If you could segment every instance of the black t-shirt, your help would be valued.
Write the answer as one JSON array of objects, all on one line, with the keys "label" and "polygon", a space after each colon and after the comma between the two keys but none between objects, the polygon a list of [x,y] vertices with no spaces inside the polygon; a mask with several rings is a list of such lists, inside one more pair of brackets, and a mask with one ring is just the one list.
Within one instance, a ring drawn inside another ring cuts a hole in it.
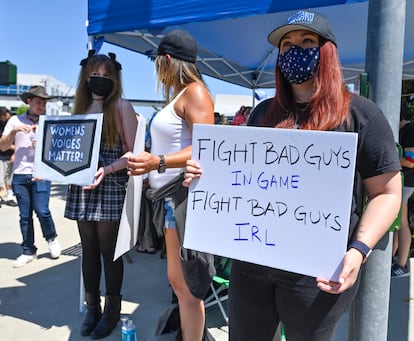
[{"label": "black t-shirt", "polygon": [[[344,124],[340,127],[333,130],[346,132],[346,131],[358,133],[357,156],[353,195],[353,200],[351,210],[351,218],[349,230],[349,239],[351,241],[353,232],[359,221],[361,214],[363,198],[364,197],[361,180],[389,172],[400,170],[401,168],[395,141],[390,125],[382,112],[374,102],[361,96],[353,95],[351,99],[350,108],[351,118],[350,125]],[[261,118],[266,114],[270,107],[273,99],[269,99],[260,103],[251,113],[248,125],[260,126]]]},{"label": "black t-shirt", "polygon": [[[406,124],[400,129],[399,136],[399,142],[403,149],[408,148],[413,148],[414,146],[414,122],[410,122]],[[404,185],[408,187],[414,187],[414,168],[409,168],[403,167],[404,177]]]}]

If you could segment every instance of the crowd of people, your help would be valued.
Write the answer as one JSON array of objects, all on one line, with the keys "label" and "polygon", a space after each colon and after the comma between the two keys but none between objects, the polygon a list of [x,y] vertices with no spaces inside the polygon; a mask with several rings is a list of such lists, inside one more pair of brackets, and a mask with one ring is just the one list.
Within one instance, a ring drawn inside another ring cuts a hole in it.
[{"label": "crowd of people", "polygon": [[[348,245],[337,282],[324,278],[317,278],[238,260],[232,262],[229,295],[229,341],[272,340],[279,324],[283,324],[288,341],[319,340],[332,340],[339,319],[357,294],[361,271],[371,251],[388,230],[398,213],[402,202],[401,225],[394,242],[394,260],[392,276],[406,275],[409,271],[407,266],[411,237],[407,216],[407,203],[414,190],[410,169],[414,169],[414,132],[400,137],[404,150],[403,159],[398,158],[391,128],[381,110],[371,101],[348,91],[342,77],[335,35],[326,17],[316,12],[308,10],[295,13],[281,26],[269,33],[268,41],[279,50],[275,66],[276,95],[255,108],[242,106],[233,119],[233,125],[253,125],[259,127],[343,132],[350,131],[359,134],[355,181],[361,180],[363,191],[354,186],[350,216]],[[185,201],[190,183],[201,177],[203,172],[198,162],[191,160],[193,124],[221,124],[220,113],[215,113],[212,97],[197,66],[197,42],[184,30],[173,30],[164,36],[157,49],[148,53],[154,61],[158,87],[162,92],[167,105],[154,116],[148,128],[150,143],[145,151],[138,155],[133,153],[136,131],[140,117],[126,99],[122,98],[121,65],[114,54],[97,54],[92,49],[81,63],[74,109],[75,114],[103,113],[103,126],[99,154],[99,163],[94,182],[87,186],[69,185],[64,217],[76,221],[83,249],[82,270],[85,290],[86,312],[81,328],[81,334],[97,340],[108,336],[120,320],[124,265],[121,257],[114,260],[115,247],[129,176],[145,175],[149,185],[144,195],[151,201],[154,214],[153,222],[157,236],[165,239],[168,280],[178,301],[181,339],[185,341],[203,340],[205,326],[205,313],[203,297],[190,281],[192,269],[184,268],[181,255],[183,227],[185,223]],[[58,258],[61,252],[52,215],[49,209],[50,181],[33,177],[38,116],[44,114],[46,102],[51,98],[42,86],[34,86],[20,96],[29,109],[23,114],[9,118],[0,139],[0,149],[8,153],[8,159],[0,163],[1,185],[17,199],[22,237],[22,253],[14,263],[15,267],[25,266],[36,258],[32,213],[36,212],[52,258]],[[104,268],[105,302],[102,310],[100,280]],[[401,164],[405,175],[404,190],[401,198]],[[364,210],[359,204],[364,194],[368,199]],[[401,129],[414,129],[404,121]],[[12,205],[13,196],[1,201]]]}]

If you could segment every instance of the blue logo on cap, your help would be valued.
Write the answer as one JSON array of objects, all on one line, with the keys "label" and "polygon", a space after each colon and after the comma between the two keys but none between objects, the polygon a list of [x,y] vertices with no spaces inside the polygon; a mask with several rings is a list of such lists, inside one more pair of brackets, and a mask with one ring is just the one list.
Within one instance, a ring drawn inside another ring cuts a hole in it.
[{"label": "blue logo on cap", "polygon": [[287,23],[290,24],[294,24],[298,23],[305,24],[312,24],[315,14],[310,12],[304,11],[299,11],[295,13],[295,14],[288,18]]}]

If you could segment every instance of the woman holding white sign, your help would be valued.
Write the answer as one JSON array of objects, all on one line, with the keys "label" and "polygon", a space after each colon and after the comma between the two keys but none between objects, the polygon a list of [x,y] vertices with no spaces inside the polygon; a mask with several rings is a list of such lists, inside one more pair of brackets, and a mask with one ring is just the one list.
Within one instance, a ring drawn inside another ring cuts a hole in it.
[{"label": "woman holding white sign", "polygon": [[[115,54],[111,53],[107,56],[103,55],[94,55],[95,51],[91,50],[88,57],[80,62],[81,68],[75,99],[74,113],[81,114],[103,113],[103,125],[99,157],[99,162],[94,183],[89,186],[82,187],[75,185],[69,186],[65,212],[65,217],[77,221],[83,251],[82,262],[82,271],[85,288],[86,314],[81,329],[81,334],[85,336],[90,335],[94,339],[99,339],[109,335],[120,319],[121,303],[121,291],[123,276],[123,264],[122,256],[113,261],[119,227],[128,178],[126,169],[128,157],[133,149],[137,126],[137,116],[131,104],[126,100],[122,98],[122,91],[120,71],[122,65],[115,59]],[[101,311],[100,299],[101,257],[103,262],[106,290],[104,312]]]},{"label": "woman holding white sign", "polygon": [[187,191],[182,185],[182,176],[186,162],[191,156],[192,146],[192,127],[194,123],[214,124],[214,113],[213,102],[209,92],[195,63],[197,56],[197,45],[193,37],[183,30],[174,30],[164,36],[154,54],[159,86],[163,86],[163,92],[167,105],[155,115],[150,126],[151,146],[150,153],[146,152],[129,158],[129,174],[133,175],[148,174],[150,190],[145,193],[154,202],[154,221],[158,234],[164,234],[166,243],[167,259],[167,272],[170,283],[178,299],[182,337],[184,341],[198,341],[202,339],[205,320],[203,298],[196,297],[190,289],[185,280],[179,254],[180,242],[176,211],[179,205],[180,197],[185,199]]},{"label": "woman holding white sign", "polygon": [[[387,231],[398,214],[401,196],[400,166],[393,135],[388,123],[380,109],[371,101],[347,91],[342,77],[335,38],[327,18],[320,14],[309,10],[297,12],[287,19],[287,23],[270,32],[268,41],[280,49],[276,65],[276,97],[260,105],[250,116],[257,126],[328,131],[346,131],[358,133],[358,140],[355,182],[349,231],[349,240],[338,282],[313,277],[235,260],[232,267],[229,297],[229,332],[231,341],[256,340],[272,340],[280,321],[284,325],[287,340],[292,341],[314,340],[323,341],[332,339],[338,321],[357,293],[360,269],[374,247]],[[190,160],[187,164],[184,184],[188,185],[192,180],[201,176],[202,171],[196,162]],[[368,202],[362,214],[363,191],[356,179],[361,179]]]}]

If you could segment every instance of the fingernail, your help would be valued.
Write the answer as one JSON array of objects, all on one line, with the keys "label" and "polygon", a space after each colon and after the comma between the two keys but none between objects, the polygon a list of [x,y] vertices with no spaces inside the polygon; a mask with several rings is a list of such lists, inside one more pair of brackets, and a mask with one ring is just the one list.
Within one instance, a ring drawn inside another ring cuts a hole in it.
[{"label": "fingernail", "polygon": [[343,284],[345,281],[345,279],[341,277],[340,279],[339,277],[339,283]]}]

